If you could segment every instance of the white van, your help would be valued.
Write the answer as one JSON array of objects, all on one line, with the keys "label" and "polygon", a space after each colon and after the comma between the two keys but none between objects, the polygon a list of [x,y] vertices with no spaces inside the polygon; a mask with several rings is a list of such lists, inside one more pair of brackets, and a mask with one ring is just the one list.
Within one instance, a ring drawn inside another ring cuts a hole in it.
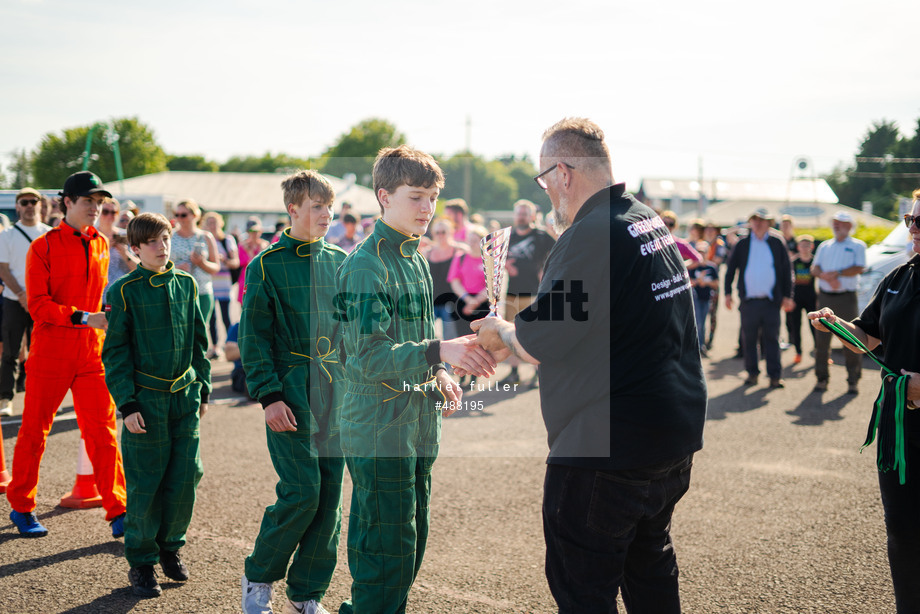
[{"label": "white van", "polygon": [[873,296],[878,285],[887,274],[898,266],[908,261],[912,255],[912,239],[908,229],[902,222],[897,225],[883,241],[868,248],[866,255],[866,270],[859,278],[857,291],[858,295],[858,309],[861,313]]}]

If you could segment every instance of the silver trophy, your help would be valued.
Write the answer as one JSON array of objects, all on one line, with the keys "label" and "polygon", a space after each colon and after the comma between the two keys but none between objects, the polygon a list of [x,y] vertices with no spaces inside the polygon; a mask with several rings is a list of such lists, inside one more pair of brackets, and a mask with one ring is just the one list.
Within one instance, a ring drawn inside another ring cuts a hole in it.
[{"label": "silver trophy", "polygon": [[496,231],[489,234],[480,241],[481,252],[490,309],[487,317],[498,317],[497,307],[502,291],[502,285],[511,232],[511,228],[507,227]]}]

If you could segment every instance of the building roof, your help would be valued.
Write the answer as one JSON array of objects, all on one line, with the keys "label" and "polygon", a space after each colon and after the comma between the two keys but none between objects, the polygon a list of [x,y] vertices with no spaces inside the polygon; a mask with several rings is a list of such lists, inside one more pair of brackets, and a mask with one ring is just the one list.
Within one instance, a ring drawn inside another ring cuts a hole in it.
[{"label": "building roof", "polygon": [[892,227],[897,223],[844,205],[819,202],[778,202],[766,200],[728,200],[709,205],[701,217],[695,210],[679,215],[679,223],[684,226],[692,220],[700,217],[707,222],[711,222],[725,228],[740,222],[746,222],[751,213],[759,208],[764,208],[774,217],[777,224],[783,215],[790,215],[795,226],[809,228],[830,227],[833,215],[840,210],[851,214],[859,225]]},{"label": "building roof", "polygon": [[673,198],[684,200],[698,200],[701,186],[703,194],[709,202],[733,200],[738,201],[749,200],[761,202],[813,202],[835,204],[839,199],[824,179],[799,178],[790,180],[719,180],[713,179],[700,181],[692,179],[668,179],[642,178],[639,191],[647,200],[658,199],[667,201]]},{"label": "building roof", "polygon": [[[158,195],[173,203],[183,199],[192,198],[206,209],[226,213],[284,213],[280,184],[286,175],[271,173],[208,172],[188,171],[166,171],[127,179],[122,182],[113,181],[106,184],[116,197],[122,194],[135,194]],[[373,190],[329,175],[323,175],[331,182],[336,193],[336,204],[346,201],[352,204],[355,211],[362,215],[379,215],[379,207]]]}]

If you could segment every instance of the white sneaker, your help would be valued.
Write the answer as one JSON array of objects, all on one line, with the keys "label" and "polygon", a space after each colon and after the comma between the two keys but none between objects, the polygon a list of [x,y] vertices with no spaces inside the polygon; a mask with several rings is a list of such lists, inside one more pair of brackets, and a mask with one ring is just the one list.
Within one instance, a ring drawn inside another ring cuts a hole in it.
[{"label": "white sneaker", "polygon": [[265,583],[250,582],[244,574],[241,579],[242,589],[242,609],[245,614],[273,614],[272,600],[274,595],[273,584]]},{"label": "white sneaker", "polygon": [[10,400],[4,400],[0,401],[0,415],[7,416],[13,416],[13,402],[10,398]]},{"label": "white sneaker", "polygon": [[330,614],[321,604],[314,600],[302,602],[293,602],[288,598],[285,605],[282,614]]}]

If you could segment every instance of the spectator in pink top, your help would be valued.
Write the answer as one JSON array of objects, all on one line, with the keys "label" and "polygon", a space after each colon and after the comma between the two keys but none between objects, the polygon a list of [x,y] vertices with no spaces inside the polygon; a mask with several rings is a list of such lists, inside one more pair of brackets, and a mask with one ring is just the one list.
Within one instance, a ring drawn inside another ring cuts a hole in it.
[{"label": "spectator in pink top", "polygon": [[470,253],[458,253],[453,259],[448,274],[447,279],[456,295],[460,297],[457,305],[458,309],[457,334],[461,336],[472,333],[470,326],[471,321],[485,317],[488,313],[489,305],[480,247],[480,240],[488,234],[485,229],[479,226],[472,226],[467,229],[467,243],[470,249]]},{"label": "spectator in pink top", "polygon": [[679,237],[674,234],[677,227],[677,216],[673,211],[667,210],[659,214],[671,234],[674,238],[679,251],[688,269],[696,268],[704,260],[702,256],[691,244],[688,240]]}]

